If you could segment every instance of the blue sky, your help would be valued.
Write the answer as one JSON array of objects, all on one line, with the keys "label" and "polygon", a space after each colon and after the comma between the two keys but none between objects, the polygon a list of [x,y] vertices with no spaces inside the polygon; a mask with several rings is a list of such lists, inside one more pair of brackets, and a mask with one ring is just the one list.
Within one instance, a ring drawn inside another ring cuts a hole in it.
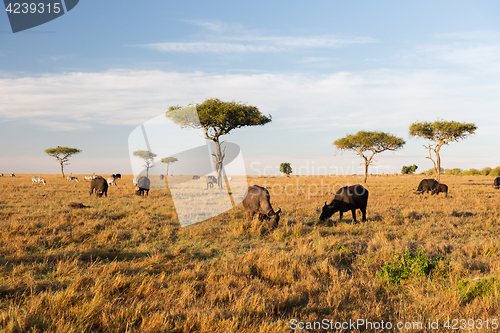
[{"label": "blue sky", "polygon": [[211,97],[246,102],[273,116],[273,123],[264,126],[236,130],[224,139],[240,145],[248,173],[275,173],[280,162],[289,162],[302,174],[315,174],[320,166],[350,174],[360,172],[361,159],[352,153],[336,151],[331,143],[339,137],[362,130],[382,130],[402,137],[408,142],[402,150],[378,155],[376,166],[371,171],[381,173],[399,172],[403,165],[417,164],[420,172],[433,167],[422,147],[427,141],[408,137],[408,126],[415,121],[432,121],[438,119],[475,122],[479,129],[476,135],[442,148],[443,167],[468,169],[500,165],[493,153],[499,140],[500,80],[500,24],[498,18],[500,4],[496,1],[428,1],[414,2],[388,1],[317,1],[305,4],[291,4],[285,1],[238,3],[226,1],[198,2],[147,1],[89,1],[82,1],[70,12],[46,24],[15,34],[11,32],[6,12],[0,14],[0,172],[58,173],[59,169],[55,160],[44,153],[44,149],[60,145],[80,148],[84,152],[71,158],[65,171],[75,173],[131,173],[127,137],[139,125],[165,112],[170,105],[197,103]]}]

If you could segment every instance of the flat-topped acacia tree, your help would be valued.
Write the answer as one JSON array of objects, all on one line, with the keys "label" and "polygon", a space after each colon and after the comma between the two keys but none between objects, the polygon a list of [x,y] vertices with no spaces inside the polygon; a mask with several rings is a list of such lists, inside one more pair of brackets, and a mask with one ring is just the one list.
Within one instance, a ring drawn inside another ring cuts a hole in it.
[{"label": "flat-topped acacia tree", "polygon": [[[409,135],[424,138],[434,142],[435,143],[424,146],[429,152],[429,156],[425,158],[430,159],[433,163],[437,181],[440,181],[441,167],[441,163],[440,150],[443,145],[447,145],[448,143],[464,139],[468,136],[474,134],[478,127],[473,123],[462,123],[453,121],[438,120],[434,122],[416,122],[410,125],[409,130]],[[436,160],[433,159],[431,152],[434,152]]]},{"label": "flat-topped acacia tree", "polygon": [[58,146],[57,148],[49,148],[45,150],[45,154],[46,153],[50,156],[54,157],[59,161],[61,169],[62,177],[64,177],[64,165],[69,165],[68,161],[71,156],[75,154],[77,154],[81,152],[82,151],[76,148],[62,147]]},{"label": "flat-topped acacia tree", "polygon": [[163,163],[167,165],[167,169],[166,174],[168,177],[169,173],[169,168],[170,164],[174,163],[178,161],[178,159],[174,157],[166,157],[161,159],[161,163]]},{"label": "flat-topped acacia tree", "polygon": [[264,125],[272,121],[271,115],[267,116],[261,113],[256,106],[249,105],[234,101],[226,102],[216,98],[210,98],[199,104],[190,104],[188,107],[195,107],[196,112],[185,112],[187,107],[175,106],[170,107],[166,113],[166,117],[183,128],[188,127],[199,129],[204,128],[205,138],[214,141],[216,149],[213,153],[216,171],[216,176],[219,188],[222,188],[222,172],[223,162],[225,155],[225,147],[221,149],[221,144],[226,141],[220,142],[220,137],[229,133],[235,129],[248,126]]},{"label": "flat-topped acacia tree", "polygon": [[143,159],[144,161],[144,168],[145,166],[147,172],[146,177],[150,176],[149,175],[149,169],[153,167],[154,167],[154,159],[157,155],[154,153],[148,150],[138,150],[133,152],[133,156],[135,156]]},{"label": "flat-topped acacia tree", "polygon": [[393,151],[400,149],[406,143],[403,139],[385,132],[375,131],[359,131],[358,133],[346,135],[345,137],[336,140],[333,144],[340,150],[350,150],[355,152],[364,159],[364,172],[365,170],[364,184],[367,181],[368,167],[374,160],[374,155],[388,150]]}]

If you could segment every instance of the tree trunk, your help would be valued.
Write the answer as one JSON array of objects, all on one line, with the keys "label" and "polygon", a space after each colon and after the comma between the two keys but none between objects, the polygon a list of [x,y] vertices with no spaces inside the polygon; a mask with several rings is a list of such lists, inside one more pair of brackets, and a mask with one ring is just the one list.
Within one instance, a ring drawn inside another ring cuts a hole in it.
[{"label": "tree trunk", "polygon": [[215,168],[218,187],[221,189],[223,188],[222,179],[222,171],[224,155],[221,150],[220,144],[218,138],[219,137],[212,139],[215,143],[216,147],[215,160]]},{"label": "tree trunk", "polygon": [[65,175],[63,170],[64,164],[64,163],[59,164],[61,165],[61,170],[62,176],[64,179]]},{"label": "tree trunk", "polygon": [[440,182],[441,165],[441,161],[439,153],[441,146],[442,145],[438,145],[436,148],[435,152],[436,156],[437,166],[437,181]]},{"label": "tree trunk", "polygon": [[368,161],[365,160],[365,174],[364,181],[365,185],[367,181],[368,168],[369,164]]}]

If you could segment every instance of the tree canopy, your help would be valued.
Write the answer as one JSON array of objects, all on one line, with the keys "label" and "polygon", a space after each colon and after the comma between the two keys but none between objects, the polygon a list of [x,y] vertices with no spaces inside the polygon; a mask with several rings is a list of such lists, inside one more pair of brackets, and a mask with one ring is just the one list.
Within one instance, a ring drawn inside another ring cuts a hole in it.
[{"label": "tree canopy", "polygon": [[366,183],[368,171],[368,166],[374,161],[373,159],[374,155],[388,150],[393,151],[400,149],[406,143],[403,139],[389,133],[378,131],[359,131],[358,133],[346,135],[345,137],[336,140],[333,144],[340,150],[351,150],[355,152],[364,159],[365,169],[365,175],[364,182]]},{"label": "tree canopy", "polygon": [[170,174],[169,173],[169,165],[178,161],[178,159],[174,157],[166,157],[161,159],[161,162],[167,164],[167,168],[166,175]]},{"label": "tree canopy", "polygon": [[292,173],[292,168],[290,164],[291,163],[285,162],[280,164],[280,171],[288,176]]},{"label": "tree canopy", "polygon": [[147,178],[149,175],[149,168],[151,168],[154,166],[153,163],[154,158],[158,155],[150,151],[146,150],[138,150],[133,152],[133,155],[137,157],[142,158],[144,161],[144,167],[146,168],[147,174]]},{"label": "tree canopy", "polygon": [[243,127],[250,126],[264,125],[272,121],[271,115],[267,116],[261,113],[257,107],[243,103],[234,101],[227,102],[216,98],[210,98],[199,104],[191,104],[186,107],[178,106],[180,105],[170,107],[166,113],[166,117],[183,128],[188,127],[204,130],[205,138],[214,141],[217,150],[213,153],[219,188],[222,188],[222,172],[223,160],[225,156],[225,148],[221,149],[221,143],[218,139],[223,135],[229,134],[232,130]]},{"label": "tree canopy", "polygon": [[[452,121],[438,120],[434,122],[416,122],[410,125],[409,132],[410,137],[420,137],[434,142],[434,144],[429,144],[425,147],[430,152],[428,157],[433,163],[435,172],[437,175],[437,180],[440,181],[441,167],[440,149],[443,145],[447,145],[451,142],[458,141],[465,138],[470,135],[474,134],[478,127],[473,123],[460,122]],[[433,151],[435,155],[436,161],[432,157],[431,151]]]},{"label": "tree canopy", "polygon": [[46,153],[50,156],[55,157],[59,162],[60,163],[62,176],[64,177],[64,165],[69,165],[68,161],[69,159],[72,155],[80,153],[81,151],[80,149],[67,147],[62,147],[58,146],[57,148],[49,148],[45,150],[45,154]]}]

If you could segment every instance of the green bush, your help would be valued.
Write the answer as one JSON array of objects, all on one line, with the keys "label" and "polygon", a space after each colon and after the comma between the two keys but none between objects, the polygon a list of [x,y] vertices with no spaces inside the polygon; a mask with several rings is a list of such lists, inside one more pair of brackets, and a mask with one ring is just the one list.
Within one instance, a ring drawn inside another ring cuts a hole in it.
[{"label": "green bush", "polygon": [[461,173],[462,175],[471,176],[481,175],[481,172],[479,170],[472,168],[472,169],[464,171]]},{"label": "green bush", "polygon": [[474,298],[480,298],[484,297],[488,295],[492,295],[497,293],[500,286],[499,280],[493,277],[488,279],[480,279],[472,281],[468,280],[463,281],[459,282],[457,288],[460,294],[461,302],[462,304],[471,302]]},{"label": "green bush", "polygon": [[451,169],[446,169],[445,172],[446,175],[460,175],[462,172],[463,171],[459,168],[455,168]]},{"label": "green bush", "polygon": [[489,175],[492,170],[492,168],[488,167],[486,167],[481,170],[481,174],[485,176]]},{"label": "green bush", "polygon": [[488,175],[493,177],[497,177],[500,176],[500,167],[497,167],[492,170],[491,171]]},{"label": "green bush", "polygon": [[418,168],[418,166],[414,164],[410,166],[404,166],[402,167],[401,172],[403,174],[413,174]]},{"label": "green bush", "polygon": [[419,249],[416,255],[415,255],[408,251],[403,254],[404,255],[397,254],[392,262],[387,262],[381,270],[377,274],[377,276],[387,279],[390,284],[398,284],[403,280],[410,279],[414,277],[429,275],[431,272],[443,258],[436,258],[431,261],[427,260],[427,255],[425,249]]}]

